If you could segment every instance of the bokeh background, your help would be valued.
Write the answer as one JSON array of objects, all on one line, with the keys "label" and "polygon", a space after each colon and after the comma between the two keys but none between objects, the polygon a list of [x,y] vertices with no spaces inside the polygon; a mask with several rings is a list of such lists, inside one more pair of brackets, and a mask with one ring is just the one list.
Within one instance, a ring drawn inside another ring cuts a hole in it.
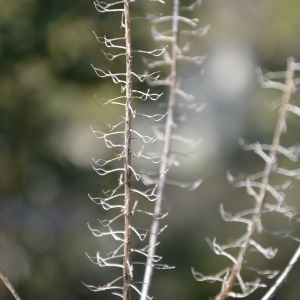
[{"label": "bokeh background", "polygon": [[[96,13],[92,0],[52,1],[32,0],[0,0],[0,262],[0,266],[14,284],[23,299],[79,300],[112,299],[110,294],[94,294],[82,285],[83,282],[96,284],[105,280],[105,272],[90,263],[84,253],[93,254],[102,247],[101,240],[92,237],[85,223],[97,221],[104,213],[88,199],[88,193],[98,194],[110,181],[95,175],[89,163],[92,157],[109,157],[110,153],[91,133],[90,126],[96,127],[118,119],[120,113],[118,109],[101,106],[104,100],[119,93],[119,89],[106,80],[99,80],[89,64],[105,68],[108,64],[92,32],[112,36],[118,31],[120,24],[116,16]],[[287,56],[300,60],[300,42],[298,38],[300,27],[300,2],[296,0],[207,0],[193,12],[203,26],[211,24],[209,33],[200,39],[191,41],[192,53],[208,56],[202,67],[186,67],[182,69],[183,86],[194,94],[199,103],[206,103],[206,109],[200,114],[188,116],[192,123],[182,125],[182,135],[202,139],[201,145],[189,156],[182,160],[182,165],[171,173],[173,178],[188,181],[200,177],[205,180],[198,190],[190,192],[174,187],[168,188],[165,207],[169,212],[168,229],[162,236],[159,251],[164,257],[164,261],[178,267],[171,271],[156,271],[152,293],[158,299],[208,299],[216,293],[218,286],[194,282],[191,273],[191,267],[206,273],[217,272],[224,263],[212,253],[204,239],[215,236],[222,241],[227,241],[240,233],[240,229],[224,224],[219,215],[218,208],[221,202],[229,209],[242,209],[249,200],[243,191],[234,189],[227,181],[225,175],[228,170],[235,174],[248,173],[261,167],[259,159],[249,153],[245,153],[238,147],[238,140],[242,137],[249,141],[270,142],[279,93],[262,90],[257,84],[254,69],[259,65],[264,71],[284,70]],[[271,262],[262,259],[256,262],[262,268],[279,268],[285,265],[296,246],[295,242],[266,236],[263,242],[280,248],[277,258]],[[299,263],[274,299],[294,300],[299,298]],[[138,48],[152,48],[153,44],[146,33],[149,28],[143,23],[135,32],[134,44]],[[299,121],[295,118],[288,123],[291,133],[285,137],[287,145],[299,142]],[[135,15],[142,16],[157,9],[157,5],[147,1],[137,1]],[[300,186],[296,182],[289,193],[292,205],[297,205]],[[0,283],[0,299],[13,299],[4,287]],[[281,220],[274,220],[286,229],[290,227]],[[148,103],[140,104],[140,109],[151,109]],[[162,9],[167,13],[171,0]],[[121,66],[117,64],[109,67],[115,70]],[[248,299],[258,299],[259,293]]]}]

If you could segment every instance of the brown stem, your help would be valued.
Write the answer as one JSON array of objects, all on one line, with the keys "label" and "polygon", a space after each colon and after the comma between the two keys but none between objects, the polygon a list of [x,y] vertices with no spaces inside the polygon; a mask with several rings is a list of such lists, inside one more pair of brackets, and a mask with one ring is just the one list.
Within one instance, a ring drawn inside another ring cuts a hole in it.
[{"label": "brown stem", "polygon": [[269,160],[266,164],[263,173],[260,189],[256,200],[255,213],[253,216],[245,238],[237,257],[236,262],[232,267],[228,277],[224,283],[220,292],[216,297],[216,300],[222,300],[227,299],[229,293],[232,289],[238,275],[242,268],[246,253],[250,245],[251,240],[256,231],[259,231],[260,227],[261,213],[267,189],[274,164],[276,161],[276,154],[280,143],[280,139],[283,133],[284,133],[286,117],[289,102],[294,89],[293,79],[294,75],[293,59],[288,59],[285,83],[286,87],[281,98],[281,103],[276,126],[269,154]]},{"label": "brown stem", "polygon": [[123,300],[130,300],[131,298],[130,287],[132,279],[131,268],[131,256],[130,252],[131,236],[130,221],[131,189],[131,183],[132,173],[130,168],[131,164],[131,129],[132,115],[131,111],[132,93],[132,59],[131,36],[131,29],[129,5],[130,0],[124,0],[124,21],[125,31],[126,53],[126,92],[125,115],[124,145],[124,195],[125,193],[124,202],[124,246],[123,273]]}]

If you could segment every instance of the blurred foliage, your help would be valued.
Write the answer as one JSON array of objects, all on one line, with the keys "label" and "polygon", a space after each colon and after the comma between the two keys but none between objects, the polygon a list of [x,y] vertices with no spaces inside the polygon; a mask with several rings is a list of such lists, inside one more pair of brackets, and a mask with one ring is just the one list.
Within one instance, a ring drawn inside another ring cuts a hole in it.
[{"label": "blurred foliage", "polygon": [[[93,1],[80,0],[66,1],[19,0],[11,1],[0,0],[0,169],[2,174],[0,182],[0,266],[15,284],[23,299],[87,300],[99,298],[84,287],[81,282],[98,283],[105,277],[105,273],[89,263],[84,252],[92,253],[101,248],[101,241],[92,238],[86,227],[86,221],[96,221],[103,212],[88,201],[87,193],[97,193],[110,182],[93,174],[89,165],[90,157],[106,157],[110,155],[101,143],[97,142],[90,132],[90,125],[100,127],[119,116],[120,110],[101,106],[105,99],[118,95],[119,91],[108,81],[97,78],[89,64],[115,69],[121,66],[107,62],[93,34],[113,36],[120,26],[119,21],[114,15],[98,15],[93,6]],[[191,193],[187,201],[185,192],[172,189],[168,191],[167,207],[170,212],[169,230],[162,236],[160,250],[168,264],[177,265],[177,269],[169,272],[157,272],[153,287],[157,299],[206,299],[214,293],[213,287],[197,283],[192,278],[190,270],[191,265],[208,273],[217,270],[220,262],[209,250],[205,242],[205,236],[229,237],[235,234],[234,229],[226,232],[218,214],[218,203],[223,202],[234,207],[243,207],[243,195],[230,187],[224,178],[225,170],[247,171],[247,166],[256,167],[256,159],[240,151],[236,145],[232,145],[228,151],[224,151],[227,137],[226,132],[219,149],[212,151],[218,158],[209,156],[202,164],[189,163],[195,167],[194,173],[205,177],[205,182],[198,192]],[[297,37],[300,27],[300,2],[296,0],[239,1],[235,0],[206,0],[200,9],[192,13],[200,17],[201,25],[212,24],[212,29],[207,37],[193,42],[194,51],[201,54],[213,52],[219,45],[238,43],[249,49],[255,61],[267,69],[284,69],[285,58],[291,55],[300,60],[300,41]],[[266,97],[273,99],[272,93],[253,92],[244,96],[255,105],[248,106],[240,125],[242,129],[239,133],[250,139],[270,138],[272,117],[269,104],[261,108],[261,100]],[[300,272],[298,268],[276,299],[296,300],[298,293],[296,279]],[[150,36],[141,25],[134,28],[134,45],[138,48],[153,47]],[[135,12],[136,16],[157,12],[158,4],[144,1]],[[278,267],[284,264],[291,250],[279,255]],[[6,290],[1,286],[0,299],[11,299]],[[111,299],[111,295],[102,294],[100,299]],[[135,66],[142,71],[143,66],[140,62]],[[225,114],[223,105],[219,107],[221,114]],[[297,123],[292,121],[291,126],[297,128]],[[167,12],[169,7],[165,6],[162,11]],[[294,187],[295,194],[300,187]],[[236,117],[230,113],[229,118]]]}]

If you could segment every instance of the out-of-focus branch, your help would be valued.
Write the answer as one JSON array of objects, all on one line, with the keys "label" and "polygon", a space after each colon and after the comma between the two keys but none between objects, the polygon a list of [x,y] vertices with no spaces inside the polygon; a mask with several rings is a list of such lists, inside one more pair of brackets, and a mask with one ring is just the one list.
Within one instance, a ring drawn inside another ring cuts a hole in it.
[{"label": "out-of-focus branch", "polygon": [[0,279],[3,283],[13,296],[15,300],[21,300],[20,296],[17,293],[15,289],[10,281],[7,277],[0,268]]},{"label": "out-of-focus branch", "polygon": [[229,275],[225,281],[223,282],[222,289],[216,297],[217,300],[223,300],[227,298],[235,283],[240,274],[245,258],[246,253],[251,245],[251,243],[254,233],[262,231],[261,220],[261,214],[265,197],[266,195],[272,170],[276,162],[276,158],[279,146],[280,146],[280,139],[286,128],[286,115],[288,111],[288,105],[294,90],[294,81],[293,83],[294,75],[294,61],[291,57],[287,63],[287,69],[284,89],[275,130],[267,161],[262,176],[260,188],[255,200],[257,201],[254,210],[255,212],[252,217],[251,222],[247,228],[247,232],[244,238],[234,264],[231,268]]},{"label": "out-of-focus branch", "polygon": [[[200,65],[204,60],[199,57],[184,55],[188,50],[179,44],[179,33],[188,33],[192,34],[191,28],[197,27],[199,19],[192,19],[180,15],[180,10],[185,8],[180,6],[180,0],[172,0],[173,4],[172,15],[168,16],[162,16],[152,21],[152,33],[155,41],[168,43],[170,46],[170,53],[167,49],[163,54],[163,59],[151,61],[145,61],[150,69],[163,66],[169,67],[169,75],[164,79],[159,79],[150,80],[149,84],[155,86],[166,86],[169,93],[166,116],[166,122],[164,126],[164,132],[159,132],[157,136],[163,143],[162,157],[160,162],[158,183],[157,190],[157,198],[155,202],[153,215],[154,217],[151,226],[147,254],[147,260],[145,268],[142,290],[141,300],[146,300],[149,293],[153,271],[155,268],[155,258],[157,249],[159,232],[161,232],[160,226],[161,226],[162,205],[165,194],[166,185],[172,183],[177,186],[186,187],[191,186],[191,190],[197,188],[201,181],[198,181],[192,185],[168,180],[167,179],[168,170],[175,164],[172,155],[171,147],[172,141],[177,140],[186,144],[195,142],[184,138],[178,135],[174,134],[174,130],[177,124],[174,118],[174,114],[175,106],[177,106],[180,98],[182,98],[183,106],[188,107],[189,104],[194,106],[196,112],[200,111],[196,103],[193,102],[193,96],[182,90],[180,86],[180,79],[178,73],[178,63],[182,61]],[[171,23],[171,29],[162,32],[157,26],[163,23]],[[189,30],[180,31],[180,22],[189,26]],[[191,7],[195,7],[200,4],[196,0]]]},{"label": "out-of-focus branch", "polygon": [[170,94],[168,103],[167,118],[165,127],[163,152],[162,159],[160,166],[159,178],[157,196],[154,209],[154,217],[151,225],[149,241],[148,255],[144,275],[142,291],[141,300],[145,300],[148,295],[152,277],[153,269],[153,259],[155,255],[158,237],[158,233],[160,229],[160,218],[156,217],[161,214],[162,204],[165,188],[167,175],[167,171],[169,167],[169,159],[171,144],[172,131],[174,122],[173,118],[176,95],[177,67],[177,52],[179,48],[178,43],[178,24],[179,4],[179,0],[174,0],[173,4],[172,35],[172,52],[170,60],[170,73],[169,84]]},{"label": "out-of-focus branch", "polygon": [[294,266],[298,260],[300,256],[300,245],[299,245],[292,257],[288,263],[288,264],[286,267],[277,279],[275,283],[274,284],[263,297],[261,300],[267,300],[271,299],[278,290],[283,283],[287,278],[291,270]]},{"label": "out-of-focus branch", "polygon": [[[214,239],[209,243],[216,255],[224,256],[231,261],[231,266],[224,269],[214,275],[204,275],[199,272],[193,270],[193,275],[197,281],[217,282],[221,282],[221,289],[215,298],[217,300],[224,300],[229,297],[234,298],[245,298],[259,288],[267,286],[262,281],[262,276],[271,279],[279,273],[271,270],[257,270],[255,267],[247,266],[247,256],[250,251],[254,251],[258,252],[266,258],[271,259],[276,255],[277,249],[263,247],[260,243],[256,241],[256,235],[263,232],[262,215],[277,213],[291,220],[295,217],[296,210],[288,205],[285,199],[285,195],[284,190],[288,188],[290,181],[285,180],[282,184],[273,184],[273,175],[285,176],[289,178],[299,179],[297,170],[290,170],[278,165],[280,156],[284,156],[293,162],[298,160],[297,147],[295,146],[287,148],[281,145],[281,138],[286,130],[286,125],[287,113],[291,112],[295,113],[295,109],[289,103],[295,90],[295,81],[294,74],[297,69],[297,65],[291,57],[287,62],[287,70],[278,74],[284,76],[283,83],[271,81],[275,73],[263,75],[259,73],[259,79],[263,87],[281,89],[282,95],[278,115],[271,144],[264,144],[257,142],[253,144],[247,145],[243,142],[240,144],[245,151],[252,151],[263,160],[264,164],[263,170],[251,175],[246,176],[246,178],[235,178],[229,174],[227,179],[235,186],[239,188],[244,188],[249,196],[253,199],[254,203],[253,207],[234,214],[225,211],[221,205],[220,214],[225,222],[235,222],[246,226],[245,232],[240,236],[229,243],[221,245]],[[253,280],[245,279],[246,271],[253,270],[258,276]],[[287,274],[285,271],[283,277],[280,281],[286,278]],[[296,253],[297,258],[300,255]]]}]

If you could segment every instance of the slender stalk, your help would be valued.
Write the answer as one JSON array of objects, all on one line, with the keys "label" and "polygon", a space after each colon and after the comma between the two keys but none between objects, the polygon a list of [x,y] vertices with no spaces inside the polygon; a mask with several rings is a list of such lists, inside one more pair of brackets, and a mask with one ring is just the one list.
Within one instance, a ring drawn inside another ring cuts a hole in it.
[{"label": "slender stalk", "polygon": [[0,279],[3,283],[13,296],[15,300],[21,300],[20,296],[17,293],[13,286],[9,280],[5,275],[1,269],[0,271]]},{"label": "slender stalk", "polygon": [[264,168],[260,189],[256,200],[255,213],[252,217],[251,224],[248,228],[247,233],[237,257],[236,262],[233,266],[227,279],[223,284],[222,289],[216,297],[216,300],[222,300],[227,299],[229,293],[232,289],[237,277],[241,270],[244,262],[246,253],[250,245],[251,240],[256,231],[260,231],[260,226],[261,212],[271,175],[273,166],[276,161],[277,150],[280,145],[280,139],[285,129],[285,123],[288,106],[291,96],[294,90],[294,85],[293,81],[294,75],[294,62],[292,58],[290,58],[287,63],[287,67],[285,83],[285,89],[282,96],[280,109],[271,147],[269,153],[269,159]]},{"label": "slender stalk", "polygon": [[131,131],[132,115],[131,111],[132,93],[132,59],[131,36],[131,28],[129,6],[129,0],[124,0],[124,18],[125,32],[126,54],[126,92],[125,115],[124,145],[124,195],[125,193],[124,202],[124,243],[123,276],[123,300],[130,300],[131,298],[130,287],[132,279],[131,260],[130,248],[131,240],[130,217],[131,193],[131,183],[132,173],[130,168],[131,164]]},{"label": "slender stalk", "polygon": [[169,79],[170,79],[168,104],[166,124],[165,123],[164,141],[162,161],[160,165],[160,175],[158,185],[157,198],[154,209],[154,218],[151,225],[149,243],[148,255],[144,275],[141,300],[146,300],[149,292],[153,271],[153,259],[156,252],[156,248],[160,223],[160,216],[162,208],[162,203],[164,196],[166,183],[167,173],[169,166],[169,160],[171,145],[171,138],[174,120],[173,121],[174,107],[176,99],[177,77],[177,62],[178,40],[178,28],[179,6],[179,0],[174,0],[173,4],[172,29],[172,44],[171,57],[170,74]]},{"label": "slender stalk", "polygon": [[274,284],[263,297],[261,300],[267,300],[271,299],[274,295],[275,293],[287,278],[288,275],[291,270],[294,266],[298,260],[300,256],[300,246],[298,246],[298,247],[290,260],[288,264],[284,270],[278,278]]}]

